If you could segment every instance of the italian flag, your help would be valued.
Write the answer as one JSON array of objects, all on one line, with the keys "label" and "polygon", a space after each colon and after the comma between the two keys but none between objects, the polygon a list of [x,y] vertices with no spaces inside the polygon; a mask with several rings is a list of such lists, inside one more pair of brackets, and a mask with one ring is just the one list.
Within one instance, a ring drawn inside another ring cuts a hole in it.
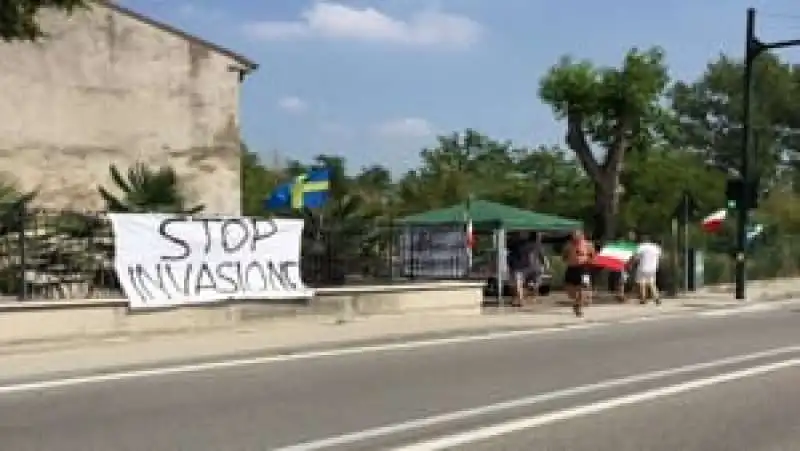
[{"label": "italian flag", "polygon": [[715,233],[721,230],[724,223],[727,217],[727,209],[720,209],[711,214],[702,220],[701,226],[703,230],[709,233]]},{"label": "italian flag", "polygon": [[617,272],[623,271],[627,263],[634,255],[638,246],[635,242],[613,242],[605,245],[596,256],[592,263],[593,266]]}]

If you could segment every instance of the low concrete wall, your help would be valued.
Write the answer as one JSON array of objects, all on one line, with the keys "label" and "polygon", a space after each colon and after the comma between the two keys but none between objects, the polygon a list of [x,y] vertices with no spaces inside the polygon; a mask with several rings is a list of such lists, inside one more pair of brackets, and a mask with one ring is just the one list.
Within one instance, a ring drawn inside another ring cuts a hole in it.
[{"label": "low concrete wall", "polygon": [[0,303],[0,344],[62,340],[86,339],[129,335],[183,332],[236,327],[249,321],[308,316],[326,316],[340,320],[346,320],[358,315],[397,314],[426,311],[443,311],[456,309],[480,314],[483,284],[472,282],[436,282],[402,285],[342,287],[317,290],[317,295],[310,300],[284,301],[267,300],[235,301],[213,304],[144,311],[130,311],[124,299],[93,299],[79,300]]}]

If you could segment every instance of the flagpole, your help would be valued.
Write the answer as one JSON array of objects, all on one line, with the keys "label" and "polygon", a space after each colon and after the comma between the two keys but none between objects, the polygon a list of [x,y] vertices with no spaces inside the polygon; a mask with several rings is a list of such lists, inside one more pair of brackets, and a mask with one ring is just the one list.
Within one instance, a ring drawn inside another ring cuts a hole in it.
[{"label": "flagpole", "polygon": [[672,250],[671,254],[670,263],[672,276],[670,282],[670,288],[669,286],[670,295],[674,297],[678,295],[678,290],[679,254],[680,250],[679,243],[679,219],[674,217],[673,217],[671,221]]},{"label": "flagpole", "polygon": [[684,190],[682,204],[683,236],[683,241],[682,246],[684,270],[684,292],[688,294],[689,288],[689,271],[690,267],[689,262],[690,257],[689,254],[689,199],[689,193]]},{"label": "flagpole", "polygon": [[473,255],[472,248],[472,242],[473,238],[470,236],[473,232],[474,224],[471,217],[470,213],[471,205],[471,194],[468,196],[465,204],[464,221],[466,239],[467,255],[467,276],[469,276],[469,271],[471,270],[472,264]]}]

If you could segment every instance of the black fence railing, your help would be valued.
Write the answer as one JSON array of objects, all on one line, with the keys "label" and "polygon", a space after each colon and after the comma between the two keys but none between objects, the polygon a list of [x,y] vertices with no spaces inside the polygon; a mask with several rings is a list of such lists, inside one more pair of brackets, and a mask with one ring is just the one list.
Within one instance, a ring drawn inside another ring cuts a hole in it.
[{"label": "black fence railing", "polygon": [[[412,227],[385,221],[352,219],[340,221],[328,220],[324,227],[306,225],[302,242],[301,272],[306,285],[317,288],[331,286],[471,278],[485,280],[494,274],[496,265],[491,236],[479,234],[476,249],[468,254],[464,247],[464,226],[460,224]],[[113,265],[113,240],[110,223],[103,212],[64,212],[20,209],[0,204],[0,300],[92,298],[117,298],[122,296]],[[753,279],[800,276],[800,236],[771,235],[754,243],[748,262],[748,276]],[[733,263],[731,254],[707,244],[704,249],[704,280],[707,285],[732,281]],[[557,250],[552,250],[552,287],[558,290],[563,271]],[[668,267],[674,246],[665,238],[665,269],[680,279],[683,268]]]},{"label": "black fence railing", "polygon": [[[0,206],[0,300],[95,298],[115,298],[123,296],[113,268],[114,257],[113,240],[110,222],[104,212],[66,212],[18,209]],[[354,219],[345,221],[330,221],[323,227],[305,227],[302,243],[301,271],[305,283],[315,288],[348,284],[364,284],[433,279],[455,279],[469,276],[470,256],[463,252],[463,225],[417,228],[404,227],[388,222]]]},{"label": "black fence railing", "polygon": [[464,248],[464,226],[458,224],[432,227],[410,227],[386,222],[364,221],[348,221],[320,228],[307,228],[304,233],[302,271],[306,283],[315,287],[335,285],[400,281],[461,279],[472,275],[470,270],[472,258]]},{"label": "black fence railing", "polygon": [[103,213],[56,212],[20,209],[12,207],[0,207],[0,296],[5,298],[36,299],[103,297],[117,297],[121,296],[113,268],[113,242],[110,225]]}]

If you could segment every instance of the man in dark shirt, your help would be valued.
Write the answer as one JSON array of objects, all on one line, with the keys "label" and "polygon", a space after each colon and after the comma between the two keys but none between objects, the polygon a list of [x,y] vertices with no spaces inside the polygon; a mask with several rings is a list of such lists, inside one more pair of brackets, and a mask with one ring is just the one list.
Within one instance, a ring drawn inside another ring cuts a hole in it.
[{"label": "man in dark shirt", "polygon": [[537,233],[532,240],[527,232],[523,232],[510,244],[509,260],[508,264],[511,278],[514,284],[514,299],[511,304],[517,306],[522,306],[526,296],[526,288],[529,281],[533,285],[532,289],[534,298],[544,271],[545,260],[543,248],[541,242],[541,236]]}]

